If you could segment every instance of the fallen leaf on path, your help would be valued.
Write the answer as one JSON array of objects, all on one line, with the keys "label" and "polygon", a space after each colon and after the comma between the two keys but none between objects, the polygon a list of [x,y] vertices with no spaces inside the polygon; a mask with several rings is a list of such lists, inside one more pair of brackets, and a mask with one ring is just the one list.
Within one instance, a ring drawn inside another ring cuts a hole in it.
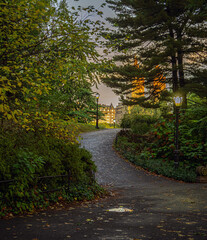
[{"label": "fallen leaf on path", "polygon": [[95,220],[90,219],[85,220],[88,222],[93,222]]}]

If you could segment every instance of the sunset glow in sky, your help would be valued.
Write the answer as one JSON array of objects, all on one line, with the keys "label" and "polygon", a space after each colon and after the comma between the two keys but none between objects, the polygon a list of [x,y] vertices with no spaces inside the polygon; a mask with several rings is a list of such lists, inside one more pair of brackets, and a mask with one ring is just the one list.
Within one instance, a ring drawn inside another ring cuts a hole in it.
[{"label": "sunset glow in sky", "polygon": [[[96,9],[101,9],[99,10],[103,11],[103,18],[114,16],[114,14],[112,10],[106,6],[104,8],[100,8],[100,7],[104,2],[105,4],[105,0],[81,0],[77,1],[71,0],[67,0],[69,6],[73,6],[76,7],[80,6],[85,7],[93,5]],[[98,85],[98,89],[97,90],[94,86],[93,89],[94,92],[99,92],[100,94],[99,102],[102,104],[110,105],[112,103],[115,107],[118,103],[119,96],[115,95],[111,88],[110,88],[103,84]],[[95,21],[96,19],[95,15],[94,17],[91,17],[91,19]]]}]

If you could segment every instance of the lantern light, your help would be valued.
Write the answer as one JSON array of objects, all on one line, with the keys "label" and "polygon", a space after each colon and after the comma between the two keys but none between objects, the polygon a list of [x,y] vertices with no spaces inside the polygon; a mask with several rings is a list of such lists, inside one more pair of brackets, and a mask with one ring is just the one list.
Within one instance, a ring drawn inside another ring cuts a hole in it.
[{"label": "lantern light", "polygon": [[96,98],[99,99],[100,94],[98,93],[96,93]]},{"label": "lantern light", "polygon": [[182,105],[183,97],[180,96],[176,96],[172,99],[174,99],[174,102],[176,107],[180,107]]}]

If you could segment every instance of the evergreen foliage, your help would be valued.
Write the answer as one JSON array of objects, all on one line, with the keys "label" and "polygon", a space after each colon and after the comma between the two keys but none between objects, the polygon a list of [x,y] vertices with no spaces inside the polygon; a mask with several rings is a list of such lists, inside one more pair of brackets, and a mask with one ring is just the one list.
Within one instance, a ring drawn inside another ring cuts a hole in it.
[{"label": "evergreen foliage", "polygon": [[[103,80],[117,92],[124,95],[135,91],[142,84],[143,78],[145,82],[145,89],[147,93],[144,98],[139,92],[136,97],[125,99],[122,100],[128,104],[140,104],[147,100],[149,104],[154,104],[160,96],[162,90],[161,86],[166,83],[174,92],[181,91],[184,97],[184,103],[186,106],[186,93],[193,92],[204,96],[206,93],[206,74],[207,26],[206,22],[207,18],[207,4],[205,0],[184,0],[182,1],[176,0],[108,0],[106,1],[117,15],[113,18],[108,19],[115,28],[111,32],[107,32],[104,36],[108,39],[108,43],[116,52],[114,59],[117,63],[113,68],[108,70],[109,76]],[[137,60],[138,65],[134,64]]]}]

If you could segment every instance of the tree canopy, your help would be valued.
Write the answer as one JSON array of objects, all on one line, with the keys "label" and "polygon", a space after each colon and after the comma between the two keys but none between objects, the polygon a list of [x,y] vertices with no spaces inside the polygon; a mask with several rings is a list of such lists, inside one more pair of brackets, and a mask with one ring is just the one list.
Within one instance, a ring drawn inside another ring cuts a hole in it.
[{"label": "tree canopy", "polygon": [[108,39],[108,43],[116,52],[114,59],[117,63],[114,68],[107,71],[111,73],[108,78],[103,79],[105,83],[114,88],[116,92],[124,95],[135,91],[142,83],[144,78],[145,92],[144,98],[142,93],[136,93],[134,97],[128,98],[127,104],[137,104],[147,100],[150,102],[159,97],[164,88],[160,87],[164,84],[174,92],[179,91],[183,92],[184,97],[190,91],[205,96],[207,88],[206,87],[207,80],[206,76],[207,24],[207,4],[205,0],[184,0],[182,1],[176,0],[107,0],[108,5],[116,12],[116,17],[108,19],[115,28],[110,32],[105,33],[105,37]]},{"label": "tree canopy", "polygon": [[[69,9],[65,0],[61,1],[49,0],[34,1],[22,0],[17,1],[13,0],[9,1],[1,1],[0,6],[0,27],[1,25],[0,38],[1,45],[0,54],[0,114],[1,122],[14,121],[29,130],[35,130],[34,125],[39,129],[43,128],[49,130],[58,128],[54,126],[55,121],[67,120],[69,116],[73,119],[77,112],[82,110],[83,119],[90,119],[91,111],[95,105],[95,97],[92,96],[91,85],[97,81],[97,74],[105,63],[97,51],[98,40],[97,31],[101,26],[99,22],[93,22],[86,16],[92,13],[101,15],[101,11],[90,7],[81,10],[73,8]],[[80,10],[85,13],[84,18],[80,17]],[[79,114],[81,118],[81,112]]]}]

